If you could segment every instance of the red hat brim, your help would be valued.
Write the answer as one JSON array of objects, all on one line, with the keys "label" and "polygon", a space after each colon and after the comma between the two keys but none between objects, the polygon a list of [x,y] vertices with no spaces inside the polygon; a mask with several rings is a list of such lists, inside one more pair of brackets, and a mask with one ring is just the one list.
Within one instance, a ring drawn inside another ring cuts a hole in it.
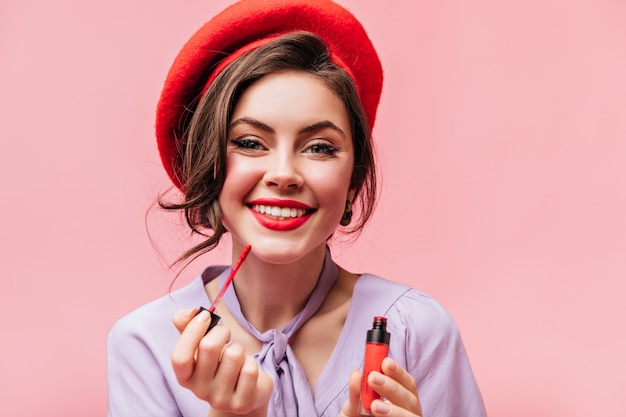
[{"label": "red hat brim", "polygon": [[186,128],[184,114],[193,109],[207,81],[210,71],[229,55],[251,43],[269,37],[300,30],[314,33],[325,41],[333,55],[347,67],[354,80],[369,123],[373,127],[382,89],[383,74],[381,64],[373,45],[361,24],[348,10],[329,0],[243,0],[228,7],[205,24],[186,43],[176,58],[167,76],[157,108],[156,133],[161,160],[169,176],[177,187],[181,188],[179,152]]}]

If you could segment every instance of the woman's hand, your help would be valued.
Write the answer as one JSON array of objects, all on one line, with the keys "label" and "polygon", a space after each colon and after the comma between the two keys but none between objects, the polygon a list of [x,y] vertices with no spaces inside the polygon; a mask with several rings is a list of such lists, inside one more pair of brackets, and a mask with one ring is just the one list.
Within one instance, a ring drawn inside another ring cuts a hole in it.
[{"label": "woman's hand", "polygon": [[[367,384],[387,400],[374,400],[371,405],[371,411],[374,416],[417,417],[422,416],[422,411],[415,382],[412,376],[391,358],[384,358],[382,365],[382,373],[374,372],[369,373]],[[359,400],[362,378],[361,372],[354,370],[350,377],[349,386],[349,398],[344,405],[340,417],[356,417],[361,416],[359,408]]]},{"label": "woman's hand", "polygon": [[230,330],[224,326],[215,326],[209,333],[205,335],[211,319],[208,311],[203,311],[197,314],[198,309],[179,310],[173,317],[173,322],[182,335],[172,351],[171,359],[174,372],[180,385],[189,389],[199,398],[208,402],[211,407],[210,416],[244,415],[253,416],[265,416],[269,399],[273,389],[273,383],[270,377],[259,369],[256,361],[253,357],[246,355],[242,346],[236,343],[230,343]]}]

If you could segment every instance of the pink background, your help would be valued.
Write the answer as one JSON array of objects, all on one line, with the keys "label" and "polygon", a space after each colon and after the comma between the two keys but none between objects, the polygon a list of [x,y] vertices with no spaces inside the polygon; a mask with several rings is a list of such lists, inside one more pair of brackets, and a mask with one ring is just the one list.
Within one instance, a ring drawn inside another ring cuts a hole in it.
[{"label": "pink background", "polygon": [[[626,3],[618,0],[436,1],[340,1],[363,21],[379,51],[387,75],[375,133],[384,176],[384,195],[372,224],[357,242],[335,244],[335,253],[349,270],[374,272],[412,285],[437,297],[458,321],[491,417],[624,415],[626,378],[626,255]],[[153,211],[146,218],[161,255],[153,249],[144,226],[145,213],[157,194],[169,186],[159,162],[153,137],[154,109],[167,70],[182,44],[203,22],[230,1],[205,0],[169,1],[2,0],[0,7],[0,126],[2,138],[0,304],[3,332],[0,360],[0,415],[53,416],[104,415],[106,407],[105,337],[114,320],[137,306],[167,292],[173,276],[162,259],[171,260],[186,244],[174,218]],[[177,285],[187,282],[205,263],[225,260],[228,245],[185,270]]]}]

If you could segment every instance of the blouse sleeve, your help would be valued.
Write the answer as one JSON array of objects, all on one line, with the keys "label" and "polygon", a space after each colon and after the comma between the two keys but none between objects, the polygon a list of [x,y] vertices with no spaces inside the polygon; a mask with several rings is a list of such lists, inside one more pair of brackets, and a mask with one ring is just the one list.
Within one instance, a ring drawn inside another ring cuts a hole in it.
[{"label": "blouse sleeve", "polygon": [[[192,282],[169,294],[142,306],[126,315],[115,323],[108,335],[107,344],[108,389],[109,395],[107,417],[195,417],[208,415],[209,404],[196,397],[193,392],[179,385],[171,364],[171,353],[180,336],[172,321],[172,317],[178,309],[206,305],[209,301],[204,288],[204,278],[198,275]],[[224,267],[219,266],[206,269],[213,276],[217,276]]]},{"label": "blouse sleeve", "polygon": [[114,325],[109,334],[107,344],[108,392],[109,392],[107,417],[177,417],[181,416],[172,393],[169,388],[163,372],[161,364],[141,334],[133,330],[132,321],[124,317]]},{"label": "blouse sleeve", "polygon": [[460,416],[485,417],[486,413],[483,401],[469,362],[458,327],[452,318],[437,301],[427,295],[415,290],[410,290],[390,310],[389,315],[395,317],[394,328],[390,329],[403,339],[396,347],[403,352],[396,352],[398,356],[404,358],[406,369],[415,377],[424,415],[431,417],[456,417]]}]

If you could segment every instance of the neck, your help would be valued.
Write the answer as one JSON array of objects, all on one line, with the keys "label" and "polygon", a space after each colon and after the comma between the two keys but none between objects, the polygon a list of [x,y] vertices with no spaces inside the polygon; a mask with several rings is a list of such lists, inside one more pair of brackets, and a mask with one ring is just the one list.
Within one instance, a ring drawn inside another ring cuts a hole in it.
[{"label": "neck", "polygon": [[[241,267],[233,283],[243,313],[247,320],[260,332],[264,332],[270,329],[281,329],[302,310],[315,287],[322,270],[325,256],[325,245],[307,255],[303,258],[288,264],[274,264],[263,261],[251,253]],[[233,253],[234,261],[239,256]]]}]

